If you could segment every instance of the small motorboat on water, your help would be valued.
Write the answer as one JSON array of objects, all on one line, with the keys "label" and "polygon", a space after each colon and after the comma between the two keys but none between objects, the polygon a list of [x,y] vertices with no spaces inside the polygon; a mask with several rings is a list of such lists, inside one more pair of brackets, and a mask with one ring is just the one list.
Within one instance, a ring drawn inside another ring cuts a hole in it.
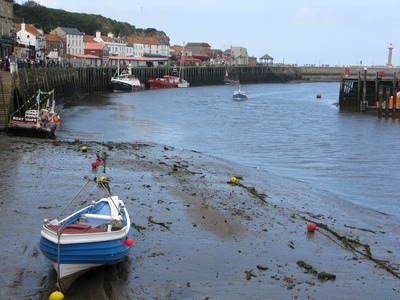
[{"label": "small motorboat on water", "polygon": [[235,91],[234,92],[232,98],[233,100],[240,101],[247,100],[248,98],[246,94],[246,92],[241,89],[241,86],[239,86],[239,89]]},{"label": "small motorboat on water", "polygon": [[[84,191],[89,183],[94,183],[94,187],[89,192],[87,196],[82,199],[76,195],[73,200],[77,200],[73,213],[62,219],[44,220],[41,232],[40,249],[46,258],[50,261],[57,273],[57,287],[59,291],[66,292],[78,277],[92,269],[118,263],[126,257],[133,244],[131,223],[128,211],[123,201],[116,196],[111,196],[106,176],[102,176],[99,180],[90,180],[86,178],[87,182],[80,192]],[[106,191],[107,197],[92,202],[88,206],[79,209],[97,186]],[[72,202],[71,200],[62,213]]]},{"label": "small motorboat on water", "polygon": [[60,117],[55,111],[54,90],[47,92],[39,90],[28,100],[15,99],[13,106],[13,111],[10,115],[9,121],[7,127],[8,131],[16,135],[29,136],[55,139],[60,125]]}]

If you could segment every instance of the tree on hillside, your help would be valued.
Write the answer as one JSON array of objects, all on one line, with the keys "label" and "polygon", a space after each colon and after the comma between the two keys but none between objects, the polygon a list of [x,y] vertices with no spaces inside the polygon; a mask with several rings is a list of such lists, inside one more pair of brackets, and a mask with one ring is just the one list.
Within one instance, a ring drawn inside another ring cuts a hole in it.
[{"label": "tree on hillside", "polygon": [[127,23],[120,22],[106,18],[100,15],[95,15],[80,13],[74,13],[59,9],[53,9],[45,7],[33,1],[28,1],[21,5],[14,3],[14,17],[13,21],[16,23],[21,23],[23,19],[25,23],[34,24],[35,27],[43,29],[46,33],[59,26],[65,27],[76,28],[81,31],[88,34],[94,34],[96,30],[100,30],[102,34],[106,34],[109,32],[113,32],[116,36],[121,35],[132,35],[135,31],[135,27]]}]

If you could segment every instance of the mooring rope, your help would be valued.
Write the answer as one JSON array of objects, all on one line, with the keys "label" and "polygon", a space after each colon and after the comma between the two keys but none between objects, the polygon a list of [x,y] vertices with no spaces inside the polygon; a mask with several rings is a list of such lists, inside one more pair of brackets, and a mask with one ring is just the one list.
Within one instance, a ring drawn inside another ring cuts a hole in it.
[{"label": "mooring rope", "polygon": [[[71,199],[69,203],[67,205],[60,213],[57,218],[58,219],[65,211],[72,203],[79,195],[86,187],[89,183],[90,181],[88,180],[84,186],[80,189],[73,199]],[[86,199],[88,196],[85,198]]]}]

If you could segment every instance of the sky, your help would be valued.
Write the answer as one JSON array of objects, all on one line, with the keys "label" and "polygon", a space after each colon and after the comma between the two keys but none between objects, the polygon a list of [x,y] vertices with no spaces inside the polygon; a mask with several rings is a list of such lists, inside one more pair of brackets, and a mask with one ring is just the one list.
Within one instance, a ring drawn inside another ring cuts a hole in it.
[{"label": "sky", "polygon": [[[400,66],[400,25],[397,15],[400,10],[400,0],[229,0],[119,0],[114,2],[107,0],[37,0],[36,2],[46,7],[81,13],[98,14],[111,19],[131,24],[138,28],[154,28],[165,33],[170,39],[170,45],[180,45],[190,42],[206,42],[214,49],[224,50],[234,46],[240,46],[246,48],[249,55],[258,58],[266,54],[274,58],[274,63],[309,65],[352,66],[350,65],[384,66],[388,63],[389,44],[393,45],[392,65]],[[21,4],[27,1],[15,1]]]}]

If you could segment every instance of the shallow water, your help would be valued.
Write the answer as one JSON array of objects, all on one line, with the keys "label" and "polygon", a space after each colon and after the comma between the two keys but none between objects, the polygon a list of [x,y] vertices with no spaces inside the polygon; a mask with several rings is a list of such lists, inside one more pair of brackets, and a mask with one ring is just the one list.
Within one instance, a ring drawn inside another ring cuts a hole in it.
[{"label": "shallow water", "polygon": [[[400,120],[380,118],[370,114],[341,112],[334,104],[338,101],[339,83],[293,83],[289,84],[263,84],[242,86],[249,96],[249,101],[235,102],[230,99],[235,87],[227,86],[197,87],[182,89],[155,90],[136,93],[117,93],[94,95],[65,104],[62,114],[62,126],[59,139],[72,139],[77,136],[82,140],[111,141],[120,142],[149,141],[185,149],[195,150],[282,176],[305,182],[333,193],[346,201],[400,218],[400,173],[397,168],[400,161]],[[316,98],[316,94],[322,94],[321,100]]]}]

